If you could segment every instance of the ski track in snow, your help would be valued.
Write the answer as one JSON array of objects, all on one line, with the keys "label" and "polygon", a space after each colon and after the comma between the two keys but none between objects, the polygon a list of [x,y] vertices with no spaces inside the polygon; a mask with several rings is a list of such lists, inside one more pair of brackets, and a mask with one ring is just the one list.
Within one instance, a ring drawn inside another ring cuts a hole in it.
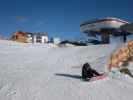
[{"label": "ski track in snow", "polygon": [[[20,44],[20,43],[4,41],[0,40],[0,96],[0,100],[99,100],[132,100],[133,96],[133,84],[119,79],[113,79],[109,77],[105,79],[97,81],[91,82],[84,82],[80,80],[81,74],[81,69],[82,65],[86,62],[90,62],[93,67],[99,71],[104,71],[104,65],[108,56],[114,47],[105,45],[101,46],[74,47],[57,47],[51,44],[47,44],[43,45],[39,44]],[[133,66],[132,62],[130,66]]]}]

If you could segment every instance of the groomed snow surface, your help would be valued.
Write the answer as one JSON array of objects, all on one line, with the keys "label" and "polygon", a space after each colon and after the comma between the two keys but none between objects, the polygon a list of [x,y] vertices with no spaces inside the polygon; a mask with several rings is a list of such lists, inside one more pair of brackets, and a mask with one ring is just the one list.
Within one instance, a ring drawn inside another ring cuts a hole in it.
[{"label": "groomed snow surface", "polygon": [[[109,45],[94,46],[78,47],[58,47],[51,44],[22,44],[13,42],[5,41],[0,40],[0,100],[133,100],[133,83],[117,79],[107,78],[106,79],[92,82],[84,82],[80,80],[81,74],[81,67],[85,62],[89,62],[94,68],[100,72],[104,72],[105,68],[105,63],[110,53],[114,50],[113,46]],[[132,62],[129,66],[133,66]]]}]

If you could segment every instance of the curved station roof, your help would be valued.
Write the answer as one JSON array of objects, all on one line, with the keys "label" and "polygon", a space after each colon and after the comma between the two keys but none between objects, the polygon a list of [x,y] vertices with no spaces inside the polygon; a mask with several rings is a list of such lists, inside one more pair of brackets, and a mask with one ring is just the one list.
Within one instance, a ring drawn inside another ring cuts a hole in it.
[{"label": "curved station roof", "polygon": [[80,27],[81,32],[89,34],[90,32],[90,34],[95,33],[96,34],[100,34],[101,30],[105,29],[110,31],[112,35],[113,34],[116,35],[121,35],[121,31],[122,31],[120,28],[122,25],[129,24],[129,22],[116,18],[108,17],[103,19],[99,19],[88,21],[87,21],[81,24]]}]

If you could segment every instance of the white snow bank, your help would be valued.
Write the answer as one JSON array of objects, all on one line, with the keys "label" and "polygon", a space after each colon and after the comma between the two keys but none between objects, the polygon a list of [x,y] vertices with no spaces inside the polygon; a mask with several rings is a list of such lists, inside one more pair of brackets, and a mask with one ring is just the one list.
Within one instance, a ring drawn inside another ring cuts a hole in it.
[{"label": "white snow bank", "polygon": [[4,41],[0,41],[0,100],[99,100],[132,100],[133,96],[133,84],[128,82],[119,80],[111,79],[89,83],[90,82],[84,82],[80,80],[81,70],[81,66],[86,62],[90,62],[93,67],[99,71],[104,72],[104,65],[109,54],[114,50],[113,46],[104,45],[100,46],[75,47],[55,47],[48,44],[43,45],[39,44],[21,44],[12,42]]}]

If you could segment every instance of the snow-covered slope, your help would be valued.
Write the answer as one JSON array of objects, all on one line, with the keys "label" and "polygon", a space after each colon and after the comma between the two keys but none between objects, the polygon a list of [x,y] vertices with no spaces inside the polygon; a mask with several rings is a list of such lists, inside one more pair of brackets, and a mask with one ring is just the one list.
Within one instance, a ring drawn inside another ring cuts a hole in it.
[{"label": "snow-covered slope", "polygon": [[87,82],[84,82],[80,80],[81,71],[81,67],[85,62],[89,62],[96,69],[101,72],[104,72],[104,68],[106,60],[109,54],[114,50],[113,46],[104,45],[102,46],[98,46],[76,47],[57,47],[53,45],[47,44],[43,45],[39,44],[21,44],[12,42],[4,41],[0,41],[0,100],[99,100],[132,100],[133,96],[133,84],[128,82],[114,79],[108,79],[97,81],[91,83]]}]

